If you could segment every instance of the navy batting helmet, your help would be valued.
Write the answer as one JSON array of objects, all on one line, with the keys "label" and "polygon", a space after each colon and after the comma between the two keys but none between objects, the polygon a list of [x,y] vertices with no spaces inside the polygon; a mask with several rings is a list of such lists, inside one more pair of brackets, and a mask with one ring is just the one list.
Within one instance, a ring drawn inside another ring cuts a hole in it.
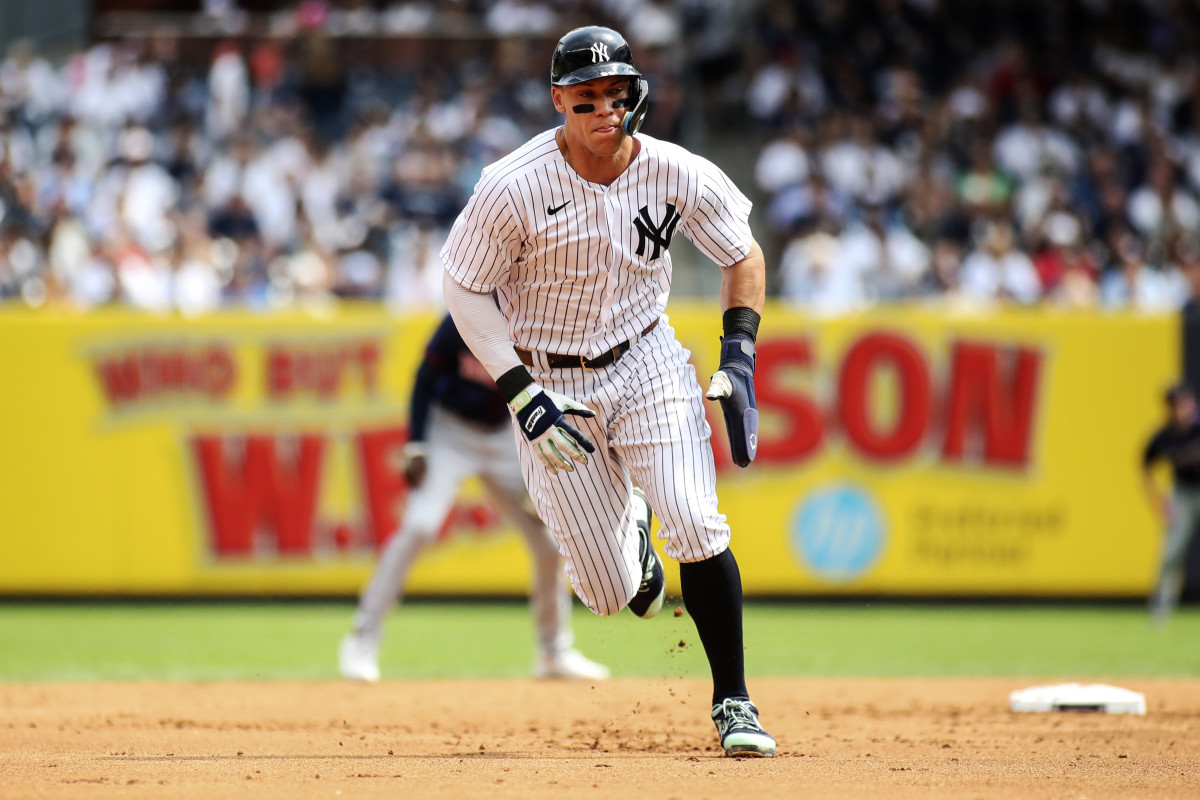
[{"label": "navy batting helmet", "polygon": [[572,30],[560,39],[553,54],[551,68],[551,84],[557,86],[567,86],[605,77],[628,76],[633,80],[628,101],[617,101],[632,108],[623,117],[623,128],[631,135],[636,134],[647,111],[648,99],[648,84],[634,65],[630,48],[623,36],[614,30],[600,26],[587,26]]}]

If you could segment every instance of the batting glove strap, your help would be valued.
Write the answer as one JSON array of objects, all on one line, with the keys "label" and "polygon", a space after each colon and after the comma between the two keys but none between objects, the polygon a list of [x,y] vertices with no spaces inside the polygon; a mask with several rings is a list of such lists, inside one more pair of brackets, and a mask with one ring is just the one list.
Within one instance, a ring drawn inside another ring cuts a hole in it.
[{"label": "batting glove strap", "polygon": [[706,396],[709,400],[717,400],[721,405],[733,461],[740,467],[747,467],[754,459],[757,451],[758,413],[756,407],[753,378],[756,356],[754,342],[748,334],[737,333],[725,336],[722,340],[720,368],[712,377]]},{"label": "batting glove strap", "polygon": [[752,338],[745,333],[726,334],[721,341],[721,356],[720,369],[738,369],[746,372],[752,376],[754,372],[756,363],[756,351],[755,344]]},{"label": "batting glove strap", "polygon": [[555,475],[559,470],[574,471],[573,461],[587,465],[587,453],[593,453],[595,448],[591,441],[566,419],[566,415],[574,415],[587,418],[596,416],[592,410],[562,395],[547,391],[537,384],[532,384],[524,389],[508,404],[525,438],[530,441],[535,452],[549,471]]}]

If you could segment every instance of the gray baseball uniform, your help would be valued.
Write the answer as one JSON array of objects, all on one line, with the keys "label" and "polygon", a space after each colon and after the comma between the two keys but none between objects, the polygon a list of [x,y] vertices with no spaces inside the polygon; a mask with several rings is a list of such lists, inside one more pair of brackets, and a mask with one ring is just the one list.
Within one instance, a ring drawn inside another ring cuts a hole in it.
[{"label": "gray baseball uniform", "polygon": [[440,531],[463,482],[476,475],[484,482],[498,506],[518,527],[532,554],[534,577],[531,599],[538,635],[538,655],[534,673],[541,677],[606,678],[608,670],[574,650],[570,616],[570,599],[562,578],[561,560],[553,538],[528,505],[517,453],[507,421],[510,415],[493,381],[466,346],[448,315],[429,341],[412,391],[409,452],[423,459],[427,470],[408,494],[402,525],[387,542],[373,575],[361,594],[351,634],[344,640],[338,656],[343,676],[361,680],[379,680],[378,652],[386,616],[400,599],[414,562]]}]

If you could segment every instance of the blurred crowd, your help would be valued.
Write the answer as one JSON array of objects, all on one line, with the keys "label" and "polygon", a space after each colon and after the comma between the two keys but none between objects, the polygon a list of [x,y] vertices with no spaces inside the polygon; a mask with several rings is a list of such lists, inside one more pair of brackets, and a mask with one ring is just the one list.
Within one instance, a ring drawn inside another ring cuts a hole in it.
[{"label": "blurred crowd", "polygon": [[[265,308],[369,297],[399,309],[441,307],[439,246],[484,166],[557,121],[546,90],[550,47],[563,30],[598,21],[625,32],[653,88],[646,132],[697,147],[725,142],[755,149],[743,175],[722,161],[757,203],[755,222],[769,256],[774,294],[818,311],[838,314],[879,302],[926,298],[981,307],[997,303],[1177,310],[1200,293],[1200,6],[1181,0],[982,0],[965,4],[937,0],[462,0],[441,3],[304,0],[271,14],[267,31],[251,30],[234,0],[206,0],[209,50],[189,59],[177,33],[104,41],[61,59],[46,59],[29,43],[14,44],[0,63],[0,301],[88,308],[111,304],[195,314],[227,306]],[[397,51],[419,49],[418,59],[366,59],[346,43],[381,36]]]},{"label": "blurred crowd", "polygon": [[947,3],[931,0],[780,2],[761,4],[754,22],[759,63],[750,69],[744,96],[762,142],[754,172],[779,261],[779,292],[796,302],[834,314],[880,301],[928,297],[963,305],[1016,304],[1178,310],[1200,289],[1200,76],[1197,62],[1200,9],[1195,3],[1108,1]]}]

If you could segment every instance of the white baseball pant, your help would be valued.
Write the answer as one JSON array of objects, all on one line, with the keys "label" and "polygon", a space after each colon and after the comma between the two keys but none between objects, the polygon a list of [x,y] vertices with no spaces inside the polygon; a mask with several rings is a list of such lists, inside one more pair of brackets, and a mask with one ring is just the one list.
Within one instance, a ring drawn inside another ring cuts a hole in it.
[{"label": "white baseball pant", "polygon": [[597,445],[586,466],[573,462],[574,472],[549,473],[519,430],[513,429],[519,445],[523,475],[537,511],[558,540],[575,593],[596,614],[611,615],[625,607],[641,583],[638,536],[630,502],[633,482],[645,491],[662,526],[657,536],[666,541],[665,553],[679,562],[703,561],[726,550],[731,534],[724,515],[717,511],[716,477],[710,428],[705,418],[702,393],[689,357],[665,318],[650,332],[637,340],[615,364],[599,369],[547,368],[542,354],[534,353],[531,375],[541,386],[579,401],[597,413],[594,419],[567,418]]}]

